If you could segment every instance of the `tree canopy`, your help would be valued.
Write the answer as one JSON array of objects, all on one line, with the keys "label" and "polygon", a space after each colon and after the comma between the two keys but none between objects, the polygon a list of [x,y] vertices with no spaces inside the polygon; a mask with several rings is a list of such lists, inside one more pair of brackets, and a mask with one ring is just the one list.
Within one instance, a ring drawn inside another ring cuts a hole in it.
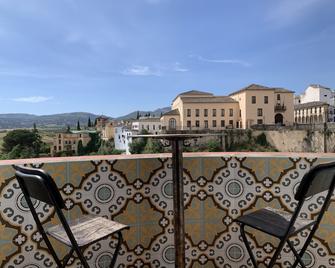
[{"label": "tree canopy", "polygon": [[43,144],[40,136],[36,128],[32,130],[33,131],[22,129],[15,130],[9,131],[3,139],[2,152],[8,155],[6,157],[12,159],[17,158],[21,158],[38,157],[40,152],[41,147]]}]

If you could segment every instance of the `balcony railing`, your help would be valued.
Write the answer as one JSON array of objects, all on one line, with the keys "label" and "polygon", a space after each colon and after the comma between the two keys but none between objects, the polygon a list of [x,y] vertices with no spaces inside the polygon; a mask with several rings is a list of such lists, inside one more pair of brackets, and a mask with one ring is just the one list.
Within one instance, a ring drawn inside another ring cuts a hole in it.
[{"label": "balcony railing", "polygon": [[274,108],[274,112],[285,112],[286,110],[286,106],[283,104],[276,104]]},{"label": "balcony railing", "polygon": [[[118,261],[120,267],[174,267],[173,213],[171,160],[169,154],[155,155],[103,156],[0,161],[0,267],[55,267],[52,259],[38,233],[14,175],[12,164],[26,163],[41,167],[51,173],[62,194],[66,203],[68,219],[73,219],[85,213],[105,216],[130,225],[130,230],[123,233],[125,238]],[[253,209],[268,206],[279,208],[291,212],[296,204],[293,197],[298,184],[304,174],[315,164],[334,160],[335,154],[245,153],[193,153],[184,155],[184,172],[186,237],[186,255],[187,267],[250,267],[247,251],[239,238],[239,229],[232,219]],[[333,200],[325,217],[304,258],[307,267],[333,267],[335,263],[335,200]],[[106,240],[97,245],[88,247],[85,251],[90,263],[90,267],[104,267],[108,263],[111,240]],[[249,235],[259,262],[266,262],[278,242],[258,233]],[[303,216],[310,218],[320,209],[323,200],[314,195],[303,210]],[[41,203],[34,203],[43,221],[55,223],[56,218],[53,210]],[[293,258],[289,250],[285,247],[280,260],[280,267],[290,267]],[[292,241],[297,245],[305,238],[303,234]],[[65,254],[65,250],[58,244],[58,254]],[[75,260],[70,267],[77,267]]]}]

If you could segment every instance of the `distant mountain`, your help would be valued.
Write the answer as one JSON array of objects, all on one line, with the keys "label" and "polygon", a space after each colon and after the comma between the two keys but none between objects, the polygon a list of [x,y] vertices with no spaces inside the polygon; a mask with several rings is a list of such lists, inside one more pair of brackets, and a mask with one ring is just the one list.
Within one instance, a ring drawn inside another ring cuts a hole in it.
[{"label": "distant mountain", "polygon": [[0,129],[30,128],[32,128],[34,123],[39,127],[50,127],[50,128],[54,127],[56,128],[61,127],[65,127],[68,125],[73,126],[77,126],[78,119],[82,126],[87,126],[88,120],[90,118],[93,124],[96,117],[100,116],[91,113],[79,112],[75,112],[73,113],[68,113],[49,115],[44,115],[40,116],[29,114],[23,114],[19,113],[11,114],[0,114]]},{"label": "distant mountain", "polygon": [[119,120],[136,119],[138,112],[141,116],[145,116],[145,115],[150,113],[151,116],[154,116],[159,117],[166,112],[170,111],[172,109],[169,107],[163,107],[165,108],[160,108],[153,111],[135,111],[126,115],[117,118],[115,119]]},{"label": "distant mountain", "polygon": [[[90,113],[80,112],[75,112],[73,113],[68,113],[49,115],[41,115],[41,116],[30,114],[19,113],[5,114],[0,114],[0,129],[32,128],[34,123],[39,127],[48,128],[64,128],[69,125],[76,128],[78,120],[82,126],[87,126],[88,120],[90,117],[92,124],[99,115],[94,114]],[[163,113],[170,111],[170,107],[166,107],[164,108],[160,108],[153,111],[139,111],[139,114],[143,116],[150,113],[151,116],[155,116],[159,117]],[[136,119],[137,111],[136,111],[115,119],[119,120]]]}]

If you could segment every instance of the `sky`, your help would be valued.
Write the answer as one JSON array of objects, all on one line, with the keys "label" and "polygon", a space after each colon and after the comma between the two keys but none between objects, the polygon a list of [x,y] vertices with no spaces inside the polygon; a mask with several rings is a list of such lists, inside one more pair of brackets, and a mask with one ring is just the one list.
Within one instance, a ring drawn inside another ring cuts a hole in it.
[{"label": "sky", "polygon": [[138,110],[150,110],[170,106],[174,97],[182,92],[195,89],[221,95],[225,95],[253,83],[269,86],[283,87],[300,93],[310,84],[320,84],[335,89],[335,0],[140,0],[0,0],[0,113],[15,113],[48,114],[72,112],[89,112],[117,117]]}]

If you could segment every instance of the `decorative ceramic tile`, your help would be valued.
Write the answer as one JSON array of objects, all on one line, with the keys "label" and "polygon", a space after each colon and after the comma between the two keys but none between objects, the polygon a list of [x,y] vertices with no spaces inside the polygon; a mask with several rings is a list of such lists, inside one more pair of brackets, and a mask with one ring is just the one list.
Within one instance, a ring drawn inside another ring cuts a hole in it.
[{"label": "decorative ceramic tile", "polygon": [[[223,153],[221,157],[191,157],[184,160],[184,173],[186,248],[186,259],[187,267],[208,267],[243,268],[252,267],[249,257],[240,236],[239,226],[232,221],[237,217],[261,207],[272,207],[291,212],[296,204],[294,195],[302,177],[314,164],[331,160],[326,158],[253,157],[229,156]],[[118,260],[118,267],[174,267],[173,204],[171,159],[152,159],[104,160],[39,164],[33,165],[46,169],[54,178],[65,201],[66,207],[65,214],[68,219],[74,219],[86,214],[102,216],[130,225],[130,230],[124,231],[124,240]],[[14,170],[9,166],[0,166],[0,267],[55,267],[52,257],[47,251],[35,225],[14,175]],[[335,202],[333,201],[314,239],[304,257],[307,267],[315,267],[322,268],[335,266]],[[91,267],[108,267],[117,241],[113,238],[108,238],[88,247],[85,252]],[[268,262],[277,244],[276,240],[259,232],[249,230],[248,236],[261,268]],[[52,208],[38,201],[33,202],[42,220],[47,226],[59,223]],[[319,211],[323,200],[319,195],[309,199],[302,212],[305,218],[310,219]],[[287,268],[291,266],[294,257],[286,246],[276,267]],[[304,231],[292,240],[299,249],[307,235]],[[52,239],[58,253],[63,257],[66,253],[66,247]],[[80,267],[78,260],[72,257],[70,267]]]}]

